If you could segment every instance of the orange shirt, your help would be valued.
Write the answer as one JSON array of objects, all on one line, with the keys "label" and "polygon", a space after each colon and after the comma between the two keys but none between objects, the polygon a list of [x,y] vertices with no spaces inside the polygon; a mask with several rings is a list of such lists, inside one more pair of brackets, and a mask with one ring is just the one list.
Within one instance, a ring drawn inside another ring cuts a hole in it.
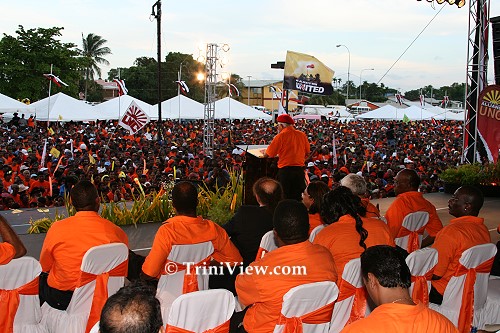
[{"label": "orange shirt", "polygon": [[266,154],[272,157],[279,156],[278,164],[278,168],[282,168],[288,166],[304,166],[305,158],[310,152],[310,145],[306,135],[302,132],[296,129],[292,126],[282,128],[282,131],[276,135],[266,150]]},{"label": "orange shirt", "polygon": [[443,228],[442,223],[437,214],[435,206],[425,199],[421,193],[416,191],[410,191],[398,195],[388,209],[385,215],[392,237],[395,238],[400,237],[399,235],[404,217],[410,213],[421,211],[429,212],[429,220],[425,228],[425,229],[430,236],[435,237],[439,231]]},{"label": "orange shirt", "polygon": [[449,224],[440,231],[437,235],[434,243],[432,247],[438,250],[438,262],[434,270],[434,274],[443,278],[431,281],[434,288],[442,295],[449,281],[458,267],[460,257],[465,250],[477,245],[490,243],[491,239],[487,228],[484,224],[484,219],[472,216],[463,216],[463,217],[452,219]]},{"label": "orange shirt", "polygon": [[3,265],[9,263],[14,257],[16,253],[14,246],[9,243],[3,242],[1,243],[0,244],[0,265]]},{"label": "orange shirt", "polygon": [[41,250],[40,261],[42,267],[42,271],[49,272],[48,281],[49,286],[61,290],[74,290],[76,287],[82,261],[84,255],[88,249],[95,246],[112,243],[125,243],[128,247],[128,240],[127,236],[123,230],[111,222],[101,217],[98,213],[91,211],[79,211],[74,216],[63,220],[55,222],[48,231]]},{"label": "orange shirt", "polygon": [[439,313],[430,309],[421,303],[415,305],[397,304],[388,303],[377,306],[366,318],[354,322],[346,326],[341,332],[344,333],[398,333],[402,332],[413,333],[425,333],[429,332],[450,333],[459,333],[458,329],[445,317]]},{"label": "orange shirt", "polygon": [[[338,221],[327,226],[316,235],[313,243],[321,245],[329,249],[334,259],[337,273],[341,276],[345,264],[352,259],[359,258],[364,249],[359,244],[360,237],[355,228],[355,219],[349,215],[343,215]],[[363,224],[363,228],[367,230],[368,236],[365,242],[367,247],[378,245],[386,245],[395,246],[394,241],[390,235],[388,227],[383,221],[372,218],[362,218]]]},{"label": "orange shirt", "polygon": [[309,214],[309,222],[310,226],[309,231],[309,236],[313,230],[317,227],[323,224],[319,213],[315,213],[317,214]]},{"label": "orange shirt", "polygon": [[362,198],[361,201],[362,205],[366,208],[367,212],[365,217],[372,218],[379,218],[380,216],[380,212],[378,208],[376,206],[369,202],[369,198]]},{"label": "orange shirt", "polygon": [[[312,244],[308,241],[295,244],[283,246],[266,254],[263,258],[251,264],[246,272],[250,270],[254,274],[239,274],[236,279],[236,289],[240,303],[247,305],[253,304],[246,313],[243,322],[245,330],[250,333],[268,333],[273,331],[280,314],[284,294],[294,287],[308,283],[324,281],[330,281],[337,282],[337,275],[332,257],[328,250],[320,246]],[[281,273],[283,268],[299,267],[305,268],[305,274],[285,275]],[[259,274],[254,273],[266,267],[268,272]]]},{"label": "orange shirt", "polygon": [[213,258],[219,262],[242,262],[242,258],[238,250],[230,240],[226,232],[223,228],[211,221],[200,217],[176,216],[167,220],[157,231],[151,250],[142,267],[143,272],[152,277],[160,277],[161,272],[166,262],[173,245],[184,245],[201,243],[211,241],[214,248]]}]

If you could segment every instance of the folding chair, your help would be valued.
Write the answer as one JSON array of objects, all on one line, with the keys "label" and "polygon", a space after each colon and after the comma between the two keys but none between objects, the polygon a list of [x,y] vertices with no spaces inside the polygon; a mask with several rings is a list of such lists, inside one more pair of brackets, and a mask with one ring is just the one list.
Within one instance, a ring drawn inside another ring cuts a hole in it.
[{"label": "folding chair", "polygon": [[414,302],[419,301],[428,306],[429,302],[429,295],[433,273],[438,260],[438,253],[436,249],[430,248],[423,248],[410,253],[406,259],[406,262],[410,270],[411,276],[411,284],[409,292]]},{"label": "folding chair", "polygon": [[325,225],[320,225],[314,228],[309,236],[309,241],[312,243],[314,240],[316,236],[319,232],[325,228]]},{"label": "folding chair", "polygon": [[424,231],[427,224],[429,220],[429,213],[427,212],[418,211],[418,212],[411,213],[405,216],[402,223],[402,227],[400,232],[403,236],[395,238],[395,243],[400,247],[408,251],[409,254],[416,250],[420,249]]},{"label": "folding chair", "polygon": [[256,256],[256,260],[258,260],[262,258],[265,254],[273,250],[278,248],[277,244],[276,243],[273,229],[265,234],[264,234],[261,240],[258,251]]}]

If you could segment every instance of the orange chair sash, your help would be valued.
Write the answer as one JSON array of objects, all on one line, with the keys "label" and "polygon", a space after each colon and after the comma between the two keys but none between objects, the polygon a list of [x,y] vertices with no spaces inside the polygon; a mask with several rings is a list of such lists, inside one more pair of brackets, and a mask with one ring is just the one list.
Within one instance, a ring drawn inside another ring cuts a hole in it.
[{"label": "orange chair sash", "polygon": [[96,282],[91,308],[85,332],[88,333],[99,319],[103,307],[108,297],[108,290],[107,288],[109,277],[124,277],[127,275],[128,265],[128,260],[126,260],[111,270],[107,272],[97,275],[81,271],[77,287],[81,287],[95,280]]},{"label": "orange chair sash", "polygon": [[340,285],[340,292],[338,297],[337,302],[340,302],[350,297],[354,296],[350,317],[346,324],[347,325],[351,323],[360,319],[364,318],[366,310],[367,303],[366,298],[366,290],[364,286],[359,288],[357,288],[345,280],[342,279]]},{"label": "orange chair sash", "polygon": [[413,284],[412,298],[415,303],[420,302],[427,306],[428,306],[429,302],[429,291],[427,282],[431,280],[434,272],[434,267],[425,274],[426,275],[420,276],[411,276],[411,281],[414,285]]},{"label": "orange chair sash", "polygon": [[411,231],[402,226],[398,235],[398,238],[408,236],[408,242],[407,249],[408,253],[411,253],[419,249],[420,249],[419,239],[419,235],[422,235],[425,229],[426,225],[415,231]]},{"label": "orange chair sash", "polygon": [[478,273],[490,273],[491,268],[493,264],[494,258],[493,257],[479,265],[475,268],[467,268],[460,264],[457,270],[454,275],[456,277],[466,274],[463,291],[459,316],[458,322],[458,326],[459,332],[464,333],[469,333],[471,329],[474,311],[474,286],[476,279]]},{"label": "orange chair sash", "polygon": [[335,301],[328,304],[313,311],[303,315],[299,317],[286,317],[281,312],[278,321],[277,325],[284,325],[283,333],[303,333],[303,323],[308,324],[318,324],[329,323],[331,320]]},{"label": "orange chair sash", "polygon": [[[169,263],[175,263],[177,267],[177,271],[185,271],[184,277],[183,288],[183,294],[191,292],[198,291],[199,289],[197,276],[196,271],[196,267],[202,266],[206,266],[210,263],[211,259],[211,255],[199,262],[193,265],[189,265],[189,272],[188,270],[188,266],[183,264],[168,260],[164,266],[167,267]],[[161,275],[170,274],[164,270]]]},{"label": "orange chair sash", "polygon": [[11,290],[6,290],[0,289],[0,332],[13,333],[13,328],[15,316],[20,303],[20,295],[38,295],[39,291],[39,279],[37,276],[36,278],[22,286],[18,288]]},{"label": "orange chair sash", "polygon": [[[203,331],[202,333],[228,333],[229,331],[230,325],[230,321],[229,320],[214,328]],[[182,328],[170,325],[166,325],[166,333],[195,333],[195,332]]]},{"label": "orange chair sash", "polygon": [[258,260],[262,258],[266,253],[267,253],[269,252],[265,249],[261,247],[259,247],[256,257],[256,260]]}]

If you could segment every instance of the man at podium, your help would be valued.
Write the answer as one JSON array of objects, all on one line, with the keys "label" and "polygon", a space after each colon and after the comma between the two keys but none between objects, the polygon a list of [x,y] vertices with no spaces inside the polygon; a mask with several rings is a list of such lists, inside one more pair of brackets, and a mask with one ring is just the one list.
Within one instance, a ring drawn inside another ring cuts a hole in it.
[{"label": "man at podium", "polygon": [[263,157],[273,157],[278,156],[278,167],[277,180],[281,183],[284,193],[285,199],[294,199],[300,201],[302,192],[306,189],[304,170],[305,159],[310,154],[310,146],[306,134],[294,128],[294,119],[287,114],[282,114],[277,117],[278,127],[278,133],[267,148]]}]

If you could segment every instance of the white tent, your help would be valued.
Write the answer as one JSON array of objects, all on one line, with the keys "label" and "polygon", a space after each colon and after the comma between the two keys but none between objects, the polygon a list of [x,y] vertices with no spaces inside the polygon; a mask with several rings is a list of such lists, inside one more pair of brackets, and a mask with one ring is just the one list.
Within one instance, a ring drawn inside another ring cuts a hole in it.
[{"label": "white tent", "polygon": [[227,97],[222,99],[215,102],[215,119],[257,119],[270,120],[273,118],[271,116],[265,113],[231,98]]},{"label": "white tent", "polygon": [[413,105],[403,110],[401,110],[398,114],[398,119],[403,119],[404,115],[400,117],[399,113],[402,113],[406,115],[409,120],[431,120],[431,119],[436,117],[436,113],[434,113],[423,108]]},{"label": "white tent", "polygon": [[49,104],[49,97],[46,98],[31,104],[31,107],[36,110],[36,116],[37,120],[46,121],[94,121],[98,119],[104,119],[97,109],[89,105],[84,102],[71,97],[61,92],[50,97],[50,107]]},{"label": "white tent", "polygon": [[349,112],[345,106],[330,106],[326,107],[319,105],[305,105],[303,109],[302,114],[313,115],[317,115],[336,118],[353,118],[353,115]]},{"label": "white tent", "polygon": [[[162,113],[162,119],[180,119],[178,118],[191,120],[194,119],[204,119],[204,105],[183,95],[179,95],[164,101],[161,103]],[[150,118],[156,120],[158,119],[158,108],[156,103],[151,109]]]},{"label": "white tent", "polygon": [[403,115],[403,110],[397,108],[391,105],[386,105],[384,106],[379,108],[365,113],[360,115],[356,116],[357,119],[372,119],[387,120],[402,119]]},{"label": "white tent", "polygon": [[4,113],[5,112],[9,112],[13,113],[14,112],[23,113],[27,114],[34,111],[32,107],[0,93],[0,112]]},{"label": "white tent", "polygon": [[438,120],[453,120],[464,121],[464,118],[465,116],[463,111],[458,113],[453,112],[446,110],[445,112],[437,115],[434,118]]},{"label": "white tent", "polygon": [[98,118],[105,120],[116,119],[120,119],[126,111],[130,105],[133,100],[143,111],[149,115],[151,115],[151,113],[154,109],[154,107],[147,103],[140,100],[129,95],[123,95],[123,96],[112,99],[92,107],[100,112],[103,118]]}]

